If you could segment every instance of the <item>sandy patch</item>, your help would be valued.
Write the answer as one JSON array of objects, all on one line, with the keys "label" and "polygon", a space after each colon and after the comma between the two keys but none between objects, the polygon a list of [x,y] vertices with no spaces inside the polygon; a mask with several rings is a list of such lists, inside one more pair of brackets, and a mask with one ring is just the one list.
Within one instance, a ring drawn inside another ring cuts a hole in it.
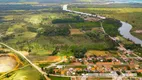
[{"label": "sandy patch", "polygon": [[36,61],[38,62],[43,63],[50,62],[48,63],[55,62],[61,61],[61,57],[59,56],[48,56],[47,58],[41,61]]},{"label": "sandy patch", "polygon": [[74,35],[79,34],[83,34],[83,32],[82,32],[78,29],[70,29],[70,31],[71,33],[69,34]]},{"label": "sandy patch", "polygon": [[1,55],[0,58],[0,73],[9,71],[15,68],[17,64],[16,60],[13,58],[7,55]]},{"label": "sandy patch", "polygon": [[137,31],[133,31],[136,33],[142,33],[142,30],[135,30]]}]

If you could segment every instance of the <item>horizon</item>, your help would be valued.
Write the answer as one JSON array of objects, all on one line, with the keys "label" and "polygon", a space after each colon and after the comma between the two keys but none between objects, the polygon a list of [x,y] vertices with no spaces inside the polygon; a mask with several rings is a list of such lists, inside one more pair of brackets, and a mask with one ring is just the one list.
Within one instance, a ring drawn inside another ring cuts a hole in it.
[{"label": "horizon", "polygon": [[75,2],[109,2],[122,3],[142,3],[142,0],[100,0],[102,1],[98,0],[86,0],[88,1],[84,0],[0,0],[0,4],[1,3],[5,2],[4,3],[16,2],[20,3],[18,2],[40,2],[38,3],[48,2],[53,3],[51,2],[55,3],[59,3],[70,2],[68,3],[72,2],[74,3]]}]

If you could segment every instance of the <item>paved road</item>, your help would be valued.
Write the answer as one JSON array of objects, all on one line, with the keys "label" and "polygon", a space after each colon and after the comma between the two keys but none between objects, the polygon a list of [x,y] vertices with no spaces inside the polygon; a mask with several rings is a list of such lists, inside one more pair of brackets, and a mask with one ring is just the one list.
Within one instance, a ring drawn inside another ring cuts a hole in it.
[{"label": "paved road", "polygon": [[54,63],[44,68],[48,69],[57,65],[58,64],[59,64],[65,61],[65,59],[62,59],[61,61]]}]

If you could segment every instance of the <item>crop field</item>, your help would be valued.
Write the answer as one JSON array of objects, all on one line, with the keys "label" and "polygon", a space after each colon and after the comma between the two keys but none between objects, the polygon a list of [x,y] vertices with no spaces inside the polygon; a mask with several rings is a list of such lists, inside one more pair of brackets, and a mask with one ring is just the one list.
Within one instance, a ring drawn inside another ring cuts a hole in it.
[{"label": "crop field", "polygon": [[94,50],[90,50],[88,51],[87,51],[86,55],[88,56],[92,55],[101,56],[106,56],[110,53],[107,51],[100,51]]},{"label": "crop field", "polygon": [[47,58],[41,61],[39,61],[37,62],[44,63],[51,63],[61,61],[61,57],[59,56],[48,56]]}]

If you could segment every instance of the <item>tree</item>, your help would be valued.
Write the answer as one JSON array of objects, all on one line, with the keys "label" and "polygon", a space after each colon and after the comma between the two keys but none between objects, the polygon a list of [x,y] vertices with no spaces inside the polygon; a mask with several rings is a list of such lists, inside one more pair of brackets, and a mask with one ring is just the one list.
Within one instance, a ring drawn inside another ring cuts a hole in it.
[{"label": "tree", "polygon": [[77,58],[84,58],[85,54],[87,51],[87,49],[86,48],[82,48],[82,49],[77,48],[73,50],[74,56]]},{"label": "tree", "polygon": [[56,55],[59,51],[59,47],[56,47],[54,51],[53,50],[52,55]]}]

